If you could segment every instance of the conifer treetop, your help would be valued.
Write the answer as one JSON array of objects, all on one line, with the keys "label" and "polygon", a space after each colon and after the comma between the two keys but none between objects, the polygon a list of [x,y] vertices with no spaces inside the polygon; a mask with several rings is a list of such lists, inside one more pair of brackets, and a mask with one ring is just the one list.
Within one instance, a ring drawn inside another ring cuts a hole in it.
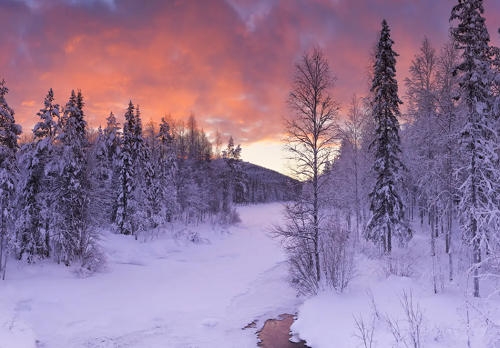
[{"label": "conifer treetop", "polygon": [[129,106],[128,104],[127,110],[125,114],[125,121],[126,119],[124,126],[124,134],[125,140],[133,134],[135,130],[136,124],[135,112],[135,108],[132,102],[133,101],[129,101]]},{"label": "conifer treetop", "polygon": [[459,83],[462,90],[467,92],[466,99],[470,99],[468,103],[486,102],[485,97],[491,94],[490,89],[491,80],[494,79],[491,69],[494,50],[489,46],[490,37],[485,24],[483,0],[459,0],[458,4],[454,6],[449,21],[458,20],[458,25],[449,29],[454,40],[455,48],[461,50],[461,55],[462,61],[454,67],[453,72],[455,76],[460,74]]},{"label": "conifer treetop", "polygon": [[84,106],[83,97],[80,90],[77,95],[73,89],[70,98],[64,110],[64,114],[62,120],[62,131],[61,135],[63,142],[70,144],[76,140],[86,147],[86,131],[87,123],[84,119],[83,109],[80,109]]},{"label": "conifer treetop", "polygon": [[450,21],[459,20],[458,26],[450,29],[455,41],[456,48],[464,50],[463,58],[471,59],[474,57],[487,56],[489,53],[489,45],[490,37],[485,25],[483,1],[481,0],[459,0],[459,3],[453,7],[452,12],[450,17]]},{"label": "conifer treetop", "polygon": [[52,137],[56,135],[55,133],[59,130],[57,122],[54,119],[54,117],[60,118],[60,104],[54,104],[54,91],[50,88],[44,101],[44,107],[37,114],[42,120],[36,124],[33,130],[33,132],[35,139],[42,139],[48,137]]},{"label": "conifer treetop", "polygon": [[159,139],[162,145],[167,145],[172,141],[172,137],[170,133],[170,127],[168,123],[165,119],[166,118],[162,117],[161,122],[159,126],[159,132],[156,138]]},{"label": "conifer treetop", "polygon": [[400,113],[399,106],[402,102],[398,96],[398,86],[395,77],[395,69],[397,53],[392,50],[393,41],[390,37],[390,31],[385,19],[382,23],[380,39],[377,45],[376,62],[374,66],[373,82],[371,91],[374,93],[373,114],[376,122],[375,137],[370,146],[374,151],[374,161],[372,169],[377,175],[375,186],[370,194],[372,217],[367,226],[366,237],[382,244],[385,252],[390,254],[392,249],[392,240],[395,236],[401,245],[405,245],[412,235],[404,216],[404,204],[398,191],[401,180],[399,171],[405,168],[400,158],[401,153],[399,131],[399,123],[397,117]]},{"label": "conifer treetop", "polygon": [[107,122],[106,128],[102,131],[107,137],[112,136],[114,140],[114,138],[118,132],[120,128],[118,122],[116,122],[116,118],[112,111],[109,116],[106,118]]},{"label": "conifer treetop", "polygon": [[142,125],[141,114],[140,109],[138,104],[136,107],[135,125],[134,129],[134,133],[136,137],[142,137]]},{"label": "conifer treetop", "polygon": [[376,61],[374,65],[374,75],[372,83],[371,92],[375,92],[375,114],[377,114],[377,107],[385,108],[386,105],[377,105],[380,100],[390,101],[388,106],[397,117],[400,113],[399,110],[399,106],[403,102],[398,98],[393,98],[390,96],[397,96],[398,90],[397,80],[395,79],[396,73],[396,57],[399,56],[392,48],[394,41],[391,39],[390,30],[385,18],[382,22],[382,28],[379,41],[377,45]]},{"label": "conifer treetop", "polygon": [[9,90],[5,85],[5,80],[0,81],[0,145],[4,146],[11,150],[15,150],[19,147],[17,141],[19,136],[22,132],[21,126],[15,123],[14,110],[10,108],[5,98],[5,96]]}]

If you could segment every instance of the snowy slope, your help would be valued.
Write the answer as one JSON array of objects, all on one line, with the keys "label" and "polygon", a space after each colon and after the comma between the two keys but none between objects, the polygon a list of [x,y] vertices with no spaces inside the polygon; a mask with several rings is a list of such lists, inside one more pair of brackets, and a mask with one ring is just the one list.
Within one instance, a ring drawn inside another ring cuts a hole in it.
[{"label": "snowy slope", "polygon": [[170,347],[175,348],[204,347],[256,347],[255,329],[241,329],[257,318],[262,325],[265,319],[286,312],[294,312],[298,305],[296,294],[285,282],[286,270],[283,251],[265,235],[265,230],[271,223],[280,220],[280,204],[239,207],[243,223],[229,229],[230,234],[222,234],[207,224],[188,228],[211,242],[195,244],[184,239],[174,240],[169,232],[159,238],[145,242],[121,235],[107,234],[103,243],[109,258],[109,271],[84,279],[77,278],[72,268],[45,261],[32,266],[16,261],[10,263],[6,280],[0,283],[0,348],[34,347],[36,338],[39,347],[49,348],[84,347],[100,348],[123,347]]},{"label": "snowy slope", "polygon": [[[387,266],[386,261],[371,259],[363,255],[359,256],[357,269],[360,274],[350,283],[347,293],[338,293],[328,290],[321,291],[318,295],[306,300],[300,307],[297,320],[291,325],[291,331],[298,337],[307,341],[308,345],[314,348],[347,347],[365,347],[361,332],[355,323],[363,321],[367,335],[367,347],[376,348],[394,347],[439,348],[451,347],[456,348],[487,348],[500,346],[500,299],[498,295],[487,297],[497,283],[486,280],[482,281],[483,298],[473,298],[470,283],[463,269],[455,272],[455,278],[451,283],[447,279],[447,260],[444,253],[436,262],[442,266],[435,271],[438,282],[438,292],[434,293],[432,277],[428,270],[432,269],[430,256],[428,238],[418,225],[414,225],[417,234],[411,242],[408,250],[398,254],[393,252],[393,267],[411,274],[407,276],[388,275],[384,270]],[[444,250],[444,245],[438,244],[438,250]],[[461,263],[456,255],[455,263]],[[405,295],[409,305],[405,307]],[[410,315],[406,315],[406,308]]]}]

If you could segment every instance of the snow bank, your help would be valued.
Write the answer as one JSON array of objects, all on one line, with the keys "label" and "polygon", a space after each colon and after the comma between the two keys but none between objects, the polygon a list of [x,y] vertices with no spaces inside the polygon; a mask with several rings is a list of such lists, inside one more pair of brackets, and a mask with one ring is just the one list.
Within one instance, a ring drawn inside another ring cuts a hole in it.
[{"label": "snow bank", "polygon": [[347,293],[336,293],[332,291],[322,291],[316,296],[305,301],[299,310],[298,318],[291,327],[292,333],[307,341],[308,346],[315,348],[344,347],[364,347],[363,330],[366,335],[367,342],[372,341],[371,347],[415,347],[413,340],[418,336],[419,347],[441,348],[446,347],[468,347],[468,339],[473,347],[489,347],[488,339],[499,341],[498,333],[486,331],[484,312],[489,314],[489,318],[498,324],[500,317],[498,313],[488,312],[492,308],[500,308],[499,299],[475,299],[464,294],[463,281],[445,284],[444,290],[435,294],[427,279],[393,276],[385,277],[381,271],[379,261],[364,259],[360,261],[359,269],[363,275],[353,280]]}]

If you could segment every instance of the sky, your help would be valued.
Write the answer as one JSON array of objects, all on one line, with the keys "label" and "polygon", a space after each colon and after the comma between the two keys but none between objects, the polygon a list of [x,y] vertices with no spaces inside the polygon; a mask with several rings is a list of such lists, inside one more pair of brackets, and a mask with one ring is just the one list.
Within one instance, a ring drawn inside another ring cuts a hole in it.
[{"label": "sky", "polygon": [[[332,94],[341,105],[340,113],[345,115],[352,93],[363,96],[367,89],[366,73],[369,51],[376,41],[382,19],[386,19],[392,31],[395,51],[399,53],[397,71],[401,98],[404,93],[403,79],[408,76],[409,67],[425,35],[437,49],[447,40],[450,13],[457,0],[41,0],[0,0],[0,22],[2,26],[0,37],[0,74],[10,91],[6,100],[16,113],[16,120],[28,133],[38,120],[37,114],[50,87],[54,89],[56,102],[64,106],[72,89],[81,89],[86,102],[85,113],[90,126],[105,125],[105,119],[112,110],[121,123],[129,100],[140,105],[144,124],[150,119],[158,121],[167,113],[178,119],[185,119],[193,112],[199,124],[210,136],[217,128],[226,140],[231,136],[243,146],[242,159],[286,173],[281,144],[282,119],[287,113],[285,102],[294,74],[294,63],[315,45],[321,47],[337,80]],[[484,0],[486,22],[493,44],[500,47],[500,0]]]}]

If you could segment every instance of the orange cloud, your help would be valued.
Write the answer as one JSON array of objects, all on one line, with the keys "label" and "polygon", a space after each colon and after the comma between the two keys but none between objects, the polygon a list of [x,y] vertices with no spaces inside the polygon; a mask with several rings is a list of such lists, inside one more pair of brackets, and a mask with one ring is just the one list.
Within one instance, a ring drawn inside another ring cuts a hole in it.
[{"label": "orange cloud", "polygon": [[[43,0],[33,1],[5,0],[0,2],[0,20],[3,25],[3,42],[0,54],[0,70],[10,89],[8,101],[16,111],[17,119],[27,130],[38,121],[36,114],[43,105],[43,99],[50,87],[54,89],[56,101],[64,106],[72,89],[82,89],[85,99],[87,120],[94,125],[103,124],[111,110],[121,119],[129,100],[140,105],[145,122],[150,118],[158,121],[166,112],[183,119],[194,111],[200,126],[209,131],[217,128],[224,134],[232,134],[238,142],[249,143],[278,138],[282,128],[281,117],[287,113],[284,102],[294,74],[294,63],[304,51],[319,43],[330,61],[332,71],[338,78],[334,94],[345,107],[353,92],[366,93],[365,71],[370,47],[374,42],[383,17],[388,20],[399,56],[397,67],[400,90],[404,94],[402,82],[425,34],[437,47],[446,40],[449,16],[454,0],[389,0],[296,0],[218,0],[196,1],[132,0],[98,1]],[[485,0],[487,21],[494,44],[499,45],[500,4],[494,0]]]}]

